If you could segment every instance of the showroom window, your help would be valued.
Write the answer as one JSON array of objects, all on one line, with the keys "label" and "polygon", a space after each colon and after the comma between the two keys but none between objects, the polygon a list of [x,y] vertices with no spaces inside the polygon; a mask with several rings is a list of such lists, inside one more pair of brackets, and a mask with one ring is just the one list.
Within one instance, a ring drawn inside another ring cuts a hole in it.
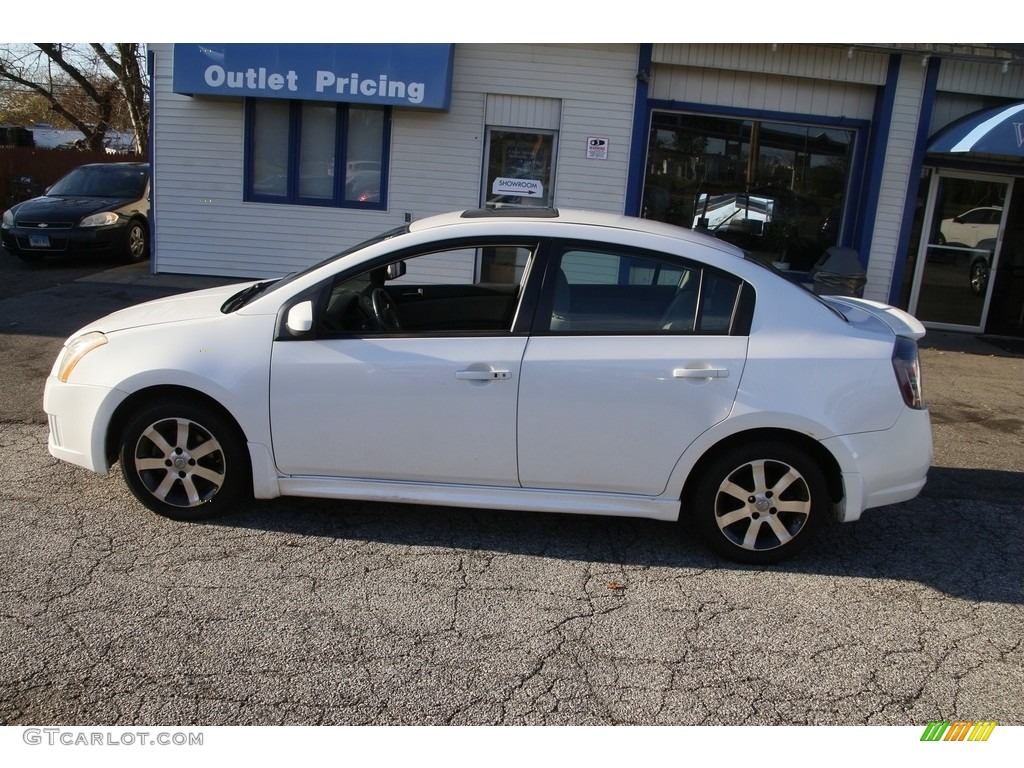
[{"label": "showroom window", "polygon": [[277,100],[249,100],[246,112],[246,201],[379,209],[385,208],[390,111],[385,107]]},{"label": "showroom window", "polygon": [[855,131],[833,127],[742,119],[664,111],[653,112],[645,173],[642,216],[695,229],[704,229],[747,250],[763,260],[788,264],[793,269],[810,269],[828,246],[837,244],[841,229],[841,217],[849,188]]},{"label": "showroom window", "polygon": [[483,197],[483,204],[489,207],[501,207],[550,206],[552,198],[553,170],[556,147],[556,133],[552,131],[496,128],[490,126],[487,135],[485,187]]}]

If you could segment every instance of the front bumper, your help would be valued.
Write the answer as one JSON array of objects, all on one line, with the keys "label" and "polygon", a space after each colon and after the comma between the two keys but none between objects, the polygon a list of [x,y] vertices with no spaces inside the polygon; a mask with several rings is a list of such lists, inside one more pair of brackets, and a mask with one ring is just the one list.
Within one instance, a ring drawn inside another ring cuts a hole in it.
[{"label": "front bumper", "polygon": [[108,226],[84,228],[46,229],[19,227],[0,227],[0,242],[7,251],[17,256],[39,257],[69,255],[113,255],[123,253],[126,247],[127,219]]},{"label": "front bumper", "polygon": [[48,450],[54,457],[99,473],[108,473],[110,466],[106,450],[107,430],[114,412],[127,396],[121,391],[104,387],[64,383],[51,374],[46,381],[43,406],[48,417],[49,427]]}]

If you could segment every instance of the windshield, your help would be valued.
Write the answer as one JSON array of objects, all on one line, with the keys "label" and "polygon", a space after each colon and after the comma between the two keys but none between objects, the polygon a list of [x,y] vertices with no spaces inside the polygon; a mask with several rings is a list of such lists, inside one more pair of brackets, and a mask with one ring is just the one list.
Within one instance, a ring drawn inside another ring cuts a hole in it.
[{"label": "windshield", "polygon": [[72,171],[53,185],[47,193],[48,196],[75,196],[137,199],[143,196],[148,174],[147,169],[143,166],[94,165],[80,167]]}]

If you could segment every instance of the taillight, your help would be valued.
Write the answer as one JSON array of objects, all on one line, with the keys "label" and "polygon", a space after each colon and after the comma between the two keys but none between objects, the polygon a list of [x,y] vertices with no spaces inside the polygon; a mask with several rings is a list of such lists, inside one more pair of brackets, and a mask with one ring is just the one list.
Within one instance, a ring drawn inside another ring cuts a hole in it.
[{"label": "taillight", "polygon": [[922,390],[920,362],[917,343],[912,339],[904,337],[897,337],[892,357],[892,363],[901,394],[907,406],[914,409],[924,409]]}]

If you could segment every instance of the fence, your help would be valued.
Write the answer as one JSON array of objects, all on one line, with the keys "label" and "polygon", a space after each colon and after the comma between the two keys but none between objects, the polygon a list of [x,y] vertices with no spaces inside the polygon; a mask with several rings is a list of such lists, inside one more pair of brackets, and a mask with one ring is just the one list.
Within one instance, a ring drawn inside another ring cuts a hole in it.
[{"label": "fence", "polygon": [[17,202],[42,194],[48,187],[73,168],[83,164],[101,162],[146,161],[145,157],[137,155],[113,154],[105,152],[38,148],[34,147],[0,147],[0,209],[4,210]]}]

